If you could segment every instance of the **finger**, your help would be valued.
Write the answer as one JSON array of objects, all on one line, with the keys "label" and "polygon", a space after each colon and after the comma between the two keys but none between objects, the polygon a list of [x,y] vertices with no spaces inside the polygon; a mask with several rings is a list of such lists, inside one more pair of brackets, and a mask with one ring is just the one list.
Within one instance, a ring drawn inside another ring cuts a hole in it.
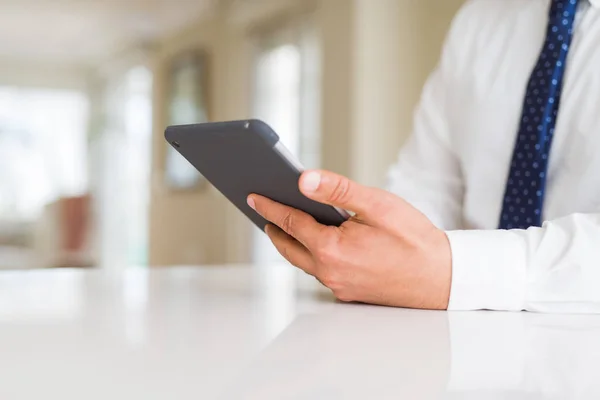
[{"label": "finger", "polygon": [[384,214],[390,209],[393,202],[393,196],[388,192],[379,189],[367,187],[359,184],[347,178],[337,174],[326,171],[306,171],[301,177],[299,184],[300,189],[304,195],[316,201],[336,207],[355,212],[363,217],[367,216],[375,210],[377,210],[379,215]]},{"label": "finger", "polygon": [[299,241],[303,245],[311,250],[316,242],[317,243],[323,226],[317,222],[313,217],[301,211],[285,205],[281,204],[262,196],[256,195],[250,195],[248,198],[248,205],[252,208],[265,219],[282,229],[285,233]]},{"label": "finger", "polygon": [[280,254],[293,265],[307,273],[314,276],[316,272],[315,268],[316,264],[310,252],[299,242],[276,226],[272,225],[267,225],[266,232],[269,237]]}]

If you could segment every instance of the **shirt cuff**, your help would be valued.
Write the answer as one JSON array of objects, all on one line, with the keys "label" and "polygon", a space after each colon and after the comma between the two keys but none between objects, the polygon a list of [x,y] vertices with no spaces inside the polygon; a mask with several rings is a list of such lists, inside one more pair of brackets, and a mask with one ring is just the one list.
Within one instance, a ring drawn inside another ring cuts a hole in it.
[{"label": "shirt cuff", "polygon": [[452,231],[446,232],[451,246],[452,256],[452,285],[448,310],[478,310],[482,309],[495,310],[520,311],[525,308],[526,272],[527,253],[526,248],[525,231],[488,230],[490,231]]}]

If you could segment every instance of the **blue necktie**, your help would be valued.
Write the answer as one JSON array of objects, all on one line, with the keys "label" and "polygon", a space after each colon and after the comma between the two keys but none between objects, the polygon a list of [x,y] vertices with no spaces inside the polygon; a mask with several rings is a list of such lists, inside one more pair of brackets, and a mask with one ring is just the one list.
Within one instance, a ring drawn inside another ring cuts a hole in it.
[{"label": "blue necktie", "polygon": [[533,226],[541,226],[550,151],[558,113],[566,61],[573,33],[573,29],[578,0],[552,0],[547,33],[543,48],[529,81],[524,102],[518,135],[514,150],[504,197],[502,212],[500,220],[500,229],[526,229]]}]

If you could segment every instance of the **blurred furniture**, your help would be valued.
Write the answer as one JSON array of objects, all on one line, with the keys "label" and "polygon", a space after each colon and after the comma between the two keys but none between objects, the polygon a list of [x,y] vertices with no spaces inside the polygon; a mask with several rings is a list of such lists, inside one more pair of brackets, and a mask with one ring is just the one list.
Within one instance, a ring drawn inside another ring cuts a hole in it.
[{"label": "blurred furniture", "polygon": [[310,278],[286,265],[271,266],[201,267],[162,269],[128,269],[120,273],[85,270],[52,270],[0,273],[0,370],[3,381],[0,390],[1,399],[170,399],[484,399],[600,399],[600,382],[597,378],[600,361],[600,315],[544,315],[529,313],[461,312],[454,313],[408,310],[337,302]]},{"label": "blurred furniture", "polygon": [[90,195],[75,197],[61,198],[47,205],[44,210],[43,215],[36,228],[34,243],[34,248],[39,260],[40,267],[88,267],[94,265],[94,256],[92,235],[91,202]]}]

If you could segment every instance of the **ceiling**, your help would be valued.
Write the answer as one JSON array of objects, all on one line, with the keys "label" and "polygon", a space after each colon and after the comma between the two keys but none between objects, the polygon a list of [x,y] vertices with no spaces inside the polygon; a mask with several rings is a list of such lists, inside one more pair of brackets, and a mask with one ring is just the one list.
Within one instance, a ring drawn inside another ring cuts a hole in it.
[{"label": "ceiling", "polygon": [[79,65],[89,65],[100,61],[132,45],[149,43],[186,26],[213,12],[218,0],[0,0],[0,59],[7,61]]}]

